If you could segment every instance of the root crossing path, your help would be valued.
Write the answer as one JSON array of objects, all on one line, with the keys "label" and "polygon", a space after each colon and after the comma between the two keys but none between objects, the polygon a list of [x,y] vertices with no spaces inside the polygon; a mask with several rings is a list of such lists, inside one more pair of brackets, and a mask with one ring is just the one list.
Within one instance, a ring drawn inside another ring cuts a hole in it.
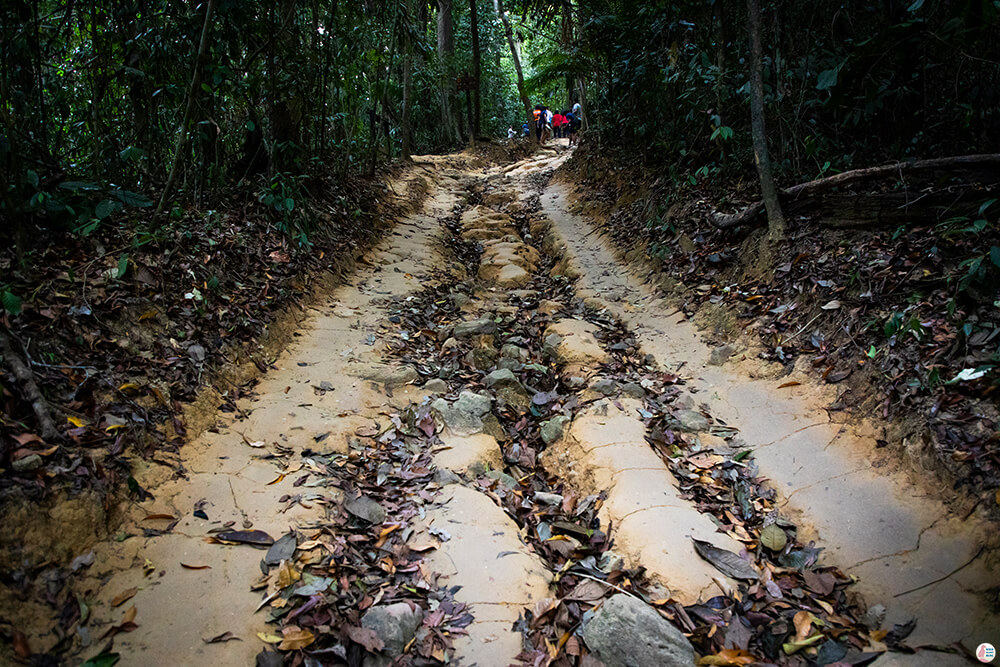
[{"label": "root crossing path", "polygon": [[107,651],[110,637],[123,665],[390,665],[690,665],[703,656],[715,656],[713,664],[965,664],[979,642],[1000,644],[999,621],[989,610],[998,583],[988,527],[957,518],[890,468],[875,468],[875,444],[862,427],[833,423],[822,408],[827,397],[807,384],[778,392],[775,382],[749,379],[738,357],[718,366],[697,332],[618,260],[585,220],[570,213],[568,193],[548,178],[566,156],[551,150],[511,165],[484,169],[463,155],[416,161],[433,185],[420,212],[403,218],[354,278],[319,301],[296,339],[238,410],[182,450],[174,475],[153,467],[138,479],[155,498],[131,509],[119,541],[99,545],[87,579],[89,624],[77,641],[82,659]]}]

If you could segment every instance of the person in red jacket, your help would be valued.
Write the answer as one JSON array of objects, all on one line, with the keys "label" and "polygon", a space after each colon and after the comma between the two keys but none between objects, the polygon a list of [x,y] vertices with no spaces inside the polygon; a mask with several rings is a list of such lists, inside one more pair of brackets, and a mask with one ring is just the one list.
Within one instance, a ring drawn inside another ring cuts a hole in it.
[{"label": "person in red jacket", "polygon": [[553,117],[553,122],[552,120],[555,138],[563,138],[563,127],[566,122],[565,116],[560,112],[556,112]]}]

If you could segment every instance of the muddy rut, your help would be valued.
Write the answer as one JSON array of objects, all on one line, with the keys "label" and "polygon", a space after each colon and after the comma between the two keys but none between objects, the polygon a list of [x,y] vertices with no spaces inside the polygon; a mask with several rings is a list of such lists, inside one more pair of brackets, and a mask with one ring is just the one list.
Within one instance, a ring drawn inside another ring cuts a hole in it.
[{"label": "muddy rut", "polygon": [[952,515],[876,450],[872,428],[833,422],[823,408],[834,399],[808,384],[778,389],[779,381],[748,378],[753,356],[738,349],[714,351],[635,273],[630,273],[571,206],[567,191],[548,177],[567,155],[550,151],[512,165],[474,169],[461,157],[418,159],[418,166],[434,183],[422,210],[401,220],[354,278],[319,302],[297,338],[234,415],[219,415],[218,426],[184,447],[174,475],[155,465],[138,478],[155,498],[132,508],[117,541],[99,545],[82,585],[89,613],[73,640],[81,660],[112,651],[127,665],[247,664],[684,665],[710,655],[715,664],[965,664],[979,642],[998,643],[996,542],[990,527]]}]

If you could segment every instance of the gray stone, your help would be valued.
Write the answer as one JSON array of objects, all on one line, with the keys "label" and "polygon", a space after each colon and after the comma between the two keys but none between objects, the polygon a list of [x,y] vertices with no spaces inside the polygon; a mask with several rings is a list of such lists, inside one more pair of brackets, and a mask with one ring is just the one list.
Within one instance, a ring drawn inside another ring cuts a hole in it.
[{"label": "gray stone", "polygon": [[419,373],[412,366],[393,366],[381,364],[375,364],[362,370],[361,377],[368,380],[382,384],[387,387],[391,388],[400,386],[418,381],[420,377]]},{"label": "gray stone", "polygon": [[487,347],[477,347],[469,352],[465,357],[465,362],[478,370],[488,370],[494,367],[497,357],[497,353],[495,349]]},{"label": "gray stone", "polygon": [[613,380],[605,378],[597,380],[590,385],[590,389],[603,395],[608,396],[615,394],[618,389],[618,384]]},{"label": "gray stone", "polygon": [[482,318],[456,324],[453,333],[456,338],[461,338],[481,334],[495,334],[497,330],[497,326],[495,321],[489,318]]},{"label": "gray stone", "polygon": [[507,343],[502,346],[500,354],[503,358],[515,359],[524,362],[530,357],[528,350],[513,344]]},{"label": "gray stone", "polygon": [[444,468],[439,468],[435,470],[434,476],[433,480],[442,486],[455,483],[460,483],[461,481],[460,477],[452,471]]},{"label": "gray stone", "polygon": [[543,355],[550,357],[554,357],[558,349],[559,345],[562,341],[562,338],[559,334],[553,333],[545,337],[543,342],[542,351]]},{"label": "gray stone", "polygon": [[630,397],[640,399],[644,398],[646,394],[645,390],[639,383],[630,382],[622,385],[622,390],[624,394]]},{"label": "gray stone", "polygon": [[681,429],[690,432],[698,432],[707,430],[710,426],[709,420],[698,411],[687,409],[677,411],[674,415]]},{"label": "gray stone", "polygon": [[484,384],[488,387],[493,388],[516,387],[523,388],[520,382],[511,370],[507,369],[498,369],[491,372],[484,377]]},{"label": "gray stone", "polygon": [[578,390],[583,388],[586,384],[586,379],[582,377],[578,376],[571,376],[564,379],[564,382],[569,389],[574,390]]},{"label": "gray stone", "polygon": [[522,363],[515,359],[507,358],[501,358],[496,365],[500,369],[506,369],[512,371],[517,371],[524,367]]},{"label": "gray stone", "polygon": [[495,389],[497,397],[501,399],[504,403],[515,406],[522,409],[529,407],[531,400],[530,394],[519,384],[515,385],[506,385]]},{"label": "gray stone", "polygon": [[695,400],[691,394],[687,393],[681,393],[674,402],[674,407],[681,409],[690,410],[694,408],[696,404]]},{"label": "gray stone", "polygon": [[583,630],[582,636],[588,647],[607,667],[642,667],[647,666],[668,667],[691,667],[695,659],[693,647],[680,631],[648,605],[631,595],[616,594],[606,600]]},{"label": "gray stone", "polygon": [[724,364],[736,351],[731,345],[723,345],[717,347],[712,350],[708,363],[709,365],[720,366]]},{"label": "gray stone", "polygon": [[510,475],[502,471],[496,470],[487,471],[484,476],[489,479],[498,481],[501,486],[508,489],[514,489],[518,487],[518,484],[516,479]]},{"label": "gray stone", "polygon": [[561,504],[565,498],[561,494],[541,492],[534,492],[534,499],[539,502],[544,504],[556,506]]},{"label": "gray stone", "polygon": [[345,508],[349,513],[370,523],[375,524],[380,524],[384,522],[386,517],[386,511],[378,502],[368,496],[362,495],[355,499],[350,500],[345,503]]},{"label": "gray stone", "polygon": [[559,415],[542,423],[540,430],[541,437],[546,444],[550,445],[558,441],[562,438],[566,425],[570,422],[570,418],[564,415]]},{"label": "gray stone", "polygon": [[13,461],[11,464],[13,471],[18,472],[28,472],[36,470],[42,466],[43,461],[40,455],[36,454],[32,454]]},{"label": "gray stone", "polygon": [[450,299],[453,305],[457,308],[461,308],[466,305],[471,301],[470,297],[468,295],[458,292],[452,292],[450,295]]},{"label": "gray stone", "polygon": [[369,609],[362,619],[362,626],[371,630],[384,642],[384,653],[393,657],[402,655],[405,647],[414,637],[423,620],[423,612],[419,607],[415,608],[404,601],[390,605],[376,606]]},{"label": "gray stone", "polygon": [[458,435],[469,435],[482,431],[483,427],[483,416],[488,414],[492,405],[492,399],[488,396],[481,395],[468,391],[462,391],[455,403],[451,403],[440,397],[431,403],[431,409],[438,413],[445,425]]},{"label": "gray stone", "polygon": [[448,389],[448,383],[442,379],[437,378],[433,378],[424,383],[423,388],[429,392],[439,394],[447,393]]},{"label": "gray stone", "polygon": [[447,352],[453,349],[457,349],[460,345],[457,339],[452,337],[447,339],[446,339],[442,345],[442,351]]}]

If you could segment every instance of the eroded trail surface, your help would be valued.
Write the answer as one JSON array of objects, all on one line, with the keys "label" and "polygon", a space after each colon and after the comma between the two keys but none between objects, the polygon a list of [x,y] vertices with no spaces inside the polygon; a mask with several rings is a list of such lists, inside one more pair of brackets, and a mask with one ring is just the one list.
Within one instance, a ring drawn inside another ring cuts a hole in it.
[{"label": "eroded trail surface", "polygon": [[748,380],[737,354],[729,360],[702,343],[696,331],[623,267],[583,219],[570,214],[566,193],[547,178],[565,156],[550,152],[512,165],[482,170],[457,157],[417,160],[434,184],[422,211],[402,220],[353,281],[333,291],[239,410],[182,451],[178,475],[158,481],[153,468],[140,480],[156,497],[133,510],[119,542],[100,545],[90,571],[89,622],[80,636],[84,658],[98,654],[112,635],[122,664],[391,665],[689,665],[707,655],[711,664],[963,664],[979,641],[1000,642],[987,595],[995,595],[997,575],[987,529],[953,517],[880,460],[864,430],[831,422],[822,406],[830,399],[805,385],[778,391],[776,381]]}]

